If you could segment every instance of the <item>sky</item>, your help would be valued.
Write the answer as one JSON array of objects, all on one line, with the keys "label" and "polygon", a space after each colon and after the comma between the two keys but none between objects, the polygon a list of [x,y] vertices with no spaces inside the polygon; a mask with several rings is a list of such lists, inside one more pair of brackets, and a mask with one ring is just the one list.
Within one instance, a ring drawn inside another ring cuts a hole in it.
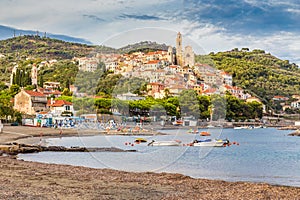
[{"label": "sky", "polygon": [[197,54],[206,54],[212,52],[226,51],[235,48],[247,47],[251,49],[262,49],[280,58],[285,59],[300,65],[300,0],[241,0],[237,1],[229,0],[155,0],[148,1],[140,0],[54,0],[50,1],[30,0],[0,0],[0,25],[8,26],[19,29],[36,30],[58,34],[62,34],[86,39],[97,45],[105,45],[118,48],[130,44],[142,41],[154,41],[165,44],[175,46],[175,39],[177,32],[181,32],[183,36],[183,46],[191,45]]}]

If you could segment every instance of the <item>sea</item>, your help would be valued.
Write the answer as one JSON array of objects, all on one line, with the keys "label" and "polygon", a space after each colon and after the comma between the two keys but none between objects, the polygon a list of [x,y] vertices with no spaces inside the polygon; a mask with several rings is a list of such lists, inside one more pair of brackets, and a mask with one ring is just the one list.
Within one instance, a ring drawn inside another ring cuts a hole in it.
[{"label": "sea", "polygon": [[[134,172],[157,172],[180,173],[195,178],[202,178],[215,180],[258,182],[268,183],[274,185],[280,185],[300,187],[300,137],[287,135],[293,131],[279,130],[272,128],[244,129],[240,130],[232,129],[218,129],[204,129],[199,131],[209,131],[211,134],[210,138],[226,139],[230,140],[233,145],[225,147],[194,147],[186,145],[196,139],[205,139],[198,134],[190,133],[186,129],[159,130],[166,135],[135,136],[131,135],[119,136],[121,135],[109,135],[81,136],[80,131],[76,137],[47,138],[43,142],[48,145],[56,145],[69,147],[74,146],[97,147],[114,147],[126,150],[136,150],[136,152],[46,152],[27,154],[20,154],[18,159],[47,163],[65,164],[69,165],[90,167],[91,168],[106,168]],[[148,146],[147,143],[135,144],[134,141],[137,138],[144,138],[149,142],[153,141],[178,140],[182,142],[182,146]]]}]

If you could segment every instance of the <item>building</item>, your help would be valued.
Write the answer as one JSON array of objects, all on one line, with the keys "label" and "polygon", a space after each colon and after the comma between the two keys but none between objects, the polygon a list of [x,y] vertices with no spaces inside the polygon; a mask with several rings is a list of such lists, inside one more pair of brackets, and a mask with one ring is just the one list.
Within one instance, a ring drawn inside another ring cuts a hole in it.
[{"label": "building", "polygon": [[275,96],[271,99],[274,101],[287,101],[290,99],[288,97],[280,96]]},{"label": "building", "polygon": [[169,45],[167,55],[168,61],[170,64],[174,64],[174,63],[173,48],[170,46]]},{"label": "building", "polygon": [[148,95],[150,96],[154,96],[153,97],[157,95],[157,93],[160,93],[164,91],[165,87],[163,84],[156,82],[152,82],[154,83],[149,83],[147,86]]},{"label": "building", "polygon": [[52,82],[48,81],[43,83],[43,88],[48,89],[59,89],[60,87],[60,82]]},{"label": "building", "polygon": [[82,58],[77,58],[77,59],[79,66],[79,70],[84,71],[90,72],[94,72],[97,68],[98,66],[99,60],[94,57],[90,58],[84,57]]},{"label": "building", "polygon": [[225,72],[221,72],[221,75],[223,83],[224,84],[232,86],[233,78],[232,80],[232,75],[229,74]]},{"label": "building", "polygon": [[38,70],[35,64],[32,66],[31,74],[32,84],[33,85],[37,85],[38,83]]},{"label": "building", "polygon": [[69,113],[67,114],[73,115],[74,112],[73,105],[72,103],[64,100],[54,100],[52,99],[47,101],[47,108],[49,108],[52,115],[55,116],[60,116],[64,113]]},{"label": "building", "polygon": [[19,93],[15,95],[14,102],[14,109],[22,113],[30,115],[34,115],[39,112],[47,110],[47,96],[39,92],[34,91],[24,90],[22,89]]},{"label": "building", "polygon": [[137,96],[139,95],[135,94],[129,92],[127,93],[121,94],[117,94],[116,98],[122,100],[144,100],[145,98],[146,97]]},{"label": "building", "polygon": [[186,46],[184,52],[184,64],[185,66],[189,66],[191,67],[195,65],[195,55],[191,46]]},{"label": "building", "polygon": [[176,61],[177,65],[178,65],[182,66],[183,65],[183,61],[182,48],[183,50],[182,45],[182,36],[180,32],[178,32],[176,39]]},{"label": "building", "polygon": [[61,96],[61,92],[59,90],[51,89],[52,88],[48,89],[42,88],[38,88],[37,91],[43,94],[48,97],[54,97],[56,98]]},{"label": "building", "polygon": [[300,107],[300,100],[296,100],[298,101],[295,101],[291,103],[291,107],[294,108],[299,109]]}]

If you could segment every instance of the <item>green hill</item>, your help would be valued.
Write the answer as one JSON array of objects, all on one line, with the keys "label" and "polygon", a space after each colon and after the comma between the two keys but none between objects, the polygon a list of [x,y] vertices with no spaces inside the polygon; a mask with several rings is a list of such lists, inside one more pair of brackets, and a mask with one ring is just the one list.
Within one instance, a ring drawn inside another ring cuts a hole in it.
[{"label": "green hill", "polygon": [[67,42],[55,39],[40,37],[38,36],[26,35],[3,40],[0,41],[0,54],[2,54],[6,57],[0,58],[0,81],[8,82],[13,66],[17,64],[22,67],[29,64],[38,63],[44,60],[50,60],[54,59],[59,60],[71,59],[76,56],[76,57],[80,57],[89,55],[95,48],[95,46]]},{"label": "green hill", "polygon": [[16,56],[19,58],[31,56],[36,58],[49,59],[70,59],[76,56],[84,56],[89,54],[95,47],[90,45],[74,43],[67,42],[60,40],[29,35],[24,35],[26,36],[21,36],[12,38],[5,40],[0,40],[0,53],[7,55]]},{"label": "green hill", "polygon": [[235,49],[226,52],[210,53],[209,56],[199,56],[195,59],[205,61],[211,64],[213,62],[218,69],[223,70],[231,74],[232,74],[234,84],[241,87],[253,95],[257,96],[267,103],[272,103],[271,100],[275,95],[280,95],[290,97],[294,94],[300,94],[300,69],[296,64],[292,64],[286,60],[282,60],[262,50],[257,50],[249,51],[246,47],[241,50]]},{"label": "green hill", "polygon": [[165,44],[159,44],[155,42],[147,41],[143,41],[138,43],[128,45],[124,47],[118,49],[118,52],[121,53],[130,53],[139,51],[147,53],[148,52],[160,50],[164,50],[166,51],[168,50],[168,46]]}]

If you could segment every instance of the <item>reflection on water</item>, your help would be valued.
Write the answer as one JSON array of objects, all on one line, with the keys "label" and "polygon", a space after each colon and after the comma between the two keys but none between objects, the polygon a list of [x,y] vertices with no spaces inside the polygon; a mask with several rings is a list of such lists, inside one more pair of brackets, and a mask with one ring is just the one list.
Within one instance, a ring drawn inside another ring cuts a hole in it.
[{"label": "reflection on water", "polygon": [[[135,149],[139,152],[94,152],[90,153],[76,152],[44,152],[36,154],[19,155],[21,159],[42,162],[86,166],[96,168],[109,168],[128,171],[142,171],[169,172],[180,173],[197,178],[219,179],[231,181],[242,181],[265,182],[285,185],[300,186],[300,137],[293,137],[287,136],[288,131],[280,131],[268,128],[269,129],[237,130],[230,129],[218,130],[211,130],[212,137],[221,138],[227,138],[231,141],[237,141],[240,145],[234,145],[222,148],[181,146],[179,147],[157,147],[149,146],[145,143],[131,145],[137,136],[104,136],[80,137],[53,138],[46,141],[51,145],[77,146],[96,147],[116,147],[124,149]],[[181,140],[182,144],[186,144],[201,136],[193,134],[187,134],[187,130],[169,130],[164,132],[169,135],[151,136],[142,137],[149,141],[154,140]]]}]

